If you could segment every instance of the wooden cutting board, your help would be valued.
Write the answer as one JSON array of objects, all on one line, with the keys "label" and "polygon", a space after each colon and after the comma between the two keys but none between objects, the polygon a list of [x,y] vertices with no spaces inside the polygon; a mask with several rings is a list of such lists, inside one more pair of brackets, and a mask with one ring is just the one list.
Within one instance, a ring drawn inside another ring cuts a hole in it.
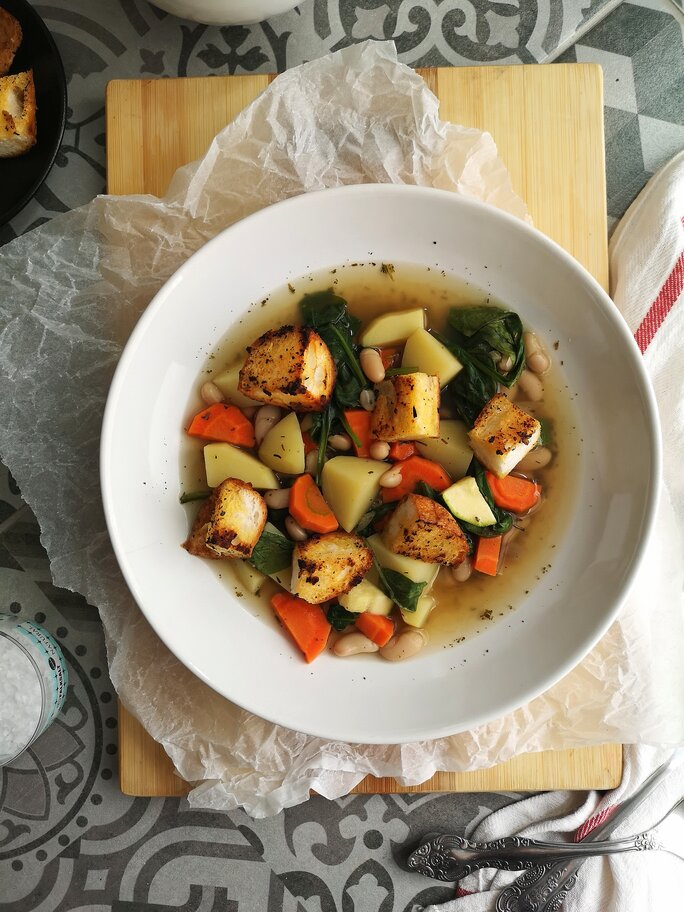
[{"label": "wooden cutting board", "polygon": [[[568,250],[607,288],[608,273],[602,72],[597,64],[433,69],[419,71],[439,99],[442,119],[490,131],[511,174],[514,189],[525,199],[536,226]],[[267,87],[273,76],[254,76],[114,81],[107,87],[106,106],[108,192],[115,194],[150,193],[162,196],[176,168],[201,156],[216,133]],[[489,769],[463,773],[439,773],[421,786],[406,789],[391,779],[365,778],[356,792],[542,790],[556,788],[611,788],[621,780],[622,752],[618,744],[579,749],[523,755]],[[183,795],[190,787],[175,775],[169,758],[122,705],[119,709],[119,783],[124,794],[143,796]]]}]

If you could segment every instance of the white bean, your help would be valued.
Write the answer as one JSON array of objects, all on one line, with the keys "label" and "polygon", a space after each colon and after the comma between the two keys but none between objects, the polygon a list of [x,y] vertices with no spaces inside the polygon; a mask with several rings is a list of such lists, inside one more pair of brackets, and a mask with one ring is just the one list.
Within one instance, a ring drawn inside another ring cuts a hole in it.
[{"label": "white bean", "polygon": [[205,404],[210,405],[225,401],[225,396],[217,386],[211,381],[207,381],[201,386],[200,395]]},{"label": "white bean", "polygon": [[352,632],[342,636],[334,643],[333,650],[334,654],[341,658],[364,653],[372,653],[380,651],[378,645],[359,632]]},{"label": "white bean", "polygon": [[305,468],[307,473],[315,476],[318,468],[318,459],[319,451],[317,449],[309,452],[305,458]]},{"label": "white bean", "polygon": [[381,461],[386,459],[389,455],[390,450],[390,446],[388,443],[381,441],[376,441],[370,445],[369,450],[370,458]]},{"label": "white bean", "polygon": [[303,431],[307,431],[311,429],[313,422],[313,418],[310,413],[303,416],[300,421],[300,426]]},{"label": "white bean", "polygon": [[526,369],[521,374],[518,381],[518,385],[527,398],[534,402],[540,401],[544,395],[544,390],[542,382],[536,374]]},{"label": "white bean", "polygon": [[329,437],[328,439],[328,443],[330,447],[338,451],[346,451],[352,448],[352,439],[346,434],[337,434]]},{"label": "white bean", "polygon": [[451,568],[451,575],[456,582],[464,582],[469,579],[472,573],[472,563],[470,558],[466,558],[461,564]]},{"label": "white bean", "polygon": [[373,411],[376,399],[375,392],[369,389],[363,389],[360,394],[359,401],[362,408],[367,411]]},{"label": "white bean", "polygon": [[361,352],[359,358],[361,367],[368,380],[373,383],[380,383],[385,377],[385,368],[383,364],[382,359],[378,351],[372,348],[364,348]]},{"label": "white bean", "polygon": [[538,352],[531,356],[527,360],[527,364],[530,370],[536,374],[544,374],[550,368],[550,361],[546,354],[542,352]]},{"label": "white bean", "polygon": [[283,509],[288,507],[290,496],[290,488],[283,488],[281,489],[269,490],[264,493],[264,499],[268,507],[272,509]]},{"label": "white bean", "polygon": [[308,537],[308,533],[289,515],[285,520],[285,524],[286,530],[291,539],[298,542],[305,541]]},{"label": "white bean", "polygon": [[537,374],[543,374],[549,369],[550,361],[548,357],[545,353],[536,335],[532,332],[524,332],[523,339],[525,355],[528,368],[533,372]]},{"label": "white bean", "polygon": [[389,661],[401,661],[412,657],[418,653],[425,645],[427,641],[427,635],[422,629],[414,628],[404,630],[390,640],[380,651],[380,655],[385,659]]},{"label": "white bean", "polygon": [[545,468],[552,461],[552,452],[548,447],[542,446],[538,446],[525,456],[516,466],[516,471],[523,472],[533,472]]},{"label": "white bean", "polygon": [[256,414],[255,421],[255,442],[258,447],[268,432],[281,418],[281,410],[274,406],[265,405],[260,408]]},{"label": "white bean", "polygon": [[400,466],[395,466],[390,469],[380,476],[378,482],[381,487],[388,488],[394,488],[401,484],[402,480],[403,480],[401,468]]}]

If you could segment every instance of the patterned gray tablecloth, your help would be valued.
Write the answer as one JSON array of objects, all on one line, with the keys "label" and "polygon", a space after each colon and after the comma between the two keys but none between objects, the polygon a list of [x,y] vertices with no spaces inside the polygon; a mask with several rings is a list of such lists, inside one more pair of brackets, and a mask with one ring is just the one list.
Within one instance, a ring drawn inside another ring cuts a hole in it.
[{"label": "patterned gray tablecloth", "polygon": [[[483,815],[516,797],[510,794],[352,797],[332,803],[316,798],[271,820],[254,822],[240,812],[221,814],[191,811],[185,801],[126,798],[117,788],[117,717],[97,614],[83,599],[53,587],[35,521],[6,471],[0,465],[0,609],[43,623],[60,641],[70,664],[71,684],[64,713],[15,765],[0,771],[0,912],[55,912],[65,910],[152,912],[168,909],[262,912],[309,910],[320,912],[408,912],[413,904],[450,898],[454,892],[401,871],[402,848],[432,828],[469,832]],[[280,70],[365,37],[394,37],[405,62],[416,65],[563,60],[594,61],[604,65],[608,208],[612,223],[620,216],[651,174],[684,145],[684,17],[666,0],[617,3],[611,0],[470,0],[310,0],[297,10],[252,28],[210,29],[167,16],[141,0],[53,0],[34,4],[55,34],[69,76],[69,115],[64,144],[52,173],[34,201],[0,232],[0,244],[65,210],[86,202],[104,189],[104,87],[109,78]]]}]

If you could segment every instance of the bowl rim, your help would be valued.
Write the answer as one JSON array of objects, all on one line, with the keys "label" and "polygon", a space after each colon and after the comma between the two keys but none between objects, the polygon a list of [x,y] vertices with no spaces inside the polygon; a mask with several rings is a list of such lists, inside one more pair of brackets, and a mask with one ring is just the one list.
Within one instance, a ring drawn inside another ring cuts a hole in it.
[{"label": "bowl rim", "polygon": [[[330,741],[341,741],[354,744],[401,744],[446,737],[481,726],[507,715],[548,690],[580,663],[605,634],[619,613],[643,560],[654,526],[661,481],[662,465],[660,422],[655,394],[640,351],[624,319],[607,293],[587,269],[557,243],[529,223],[491,205],[447,190],[413,185],[368,183],[342,186],[299,194],[263,208],[228,226],[191,255],[164,283],[142,313],[125,345],[110,386],[103,418],[100,449],[100,478],[102,499],[107,527],[117,562],[133,598],[148,622],[165,645],[189,670],[215,691],[245,710],[272,723]],[[542,683],[524,688],[500,707],[494,716],[466,718],[463,722],[422,730],[414,728],[410,733],[397,732],[393,738],[335,732],[333,727],[303,728],[270,715],[246,700],[236,701],[213,683],[176,644],[170,645],[154,614],[146,612],[124,550],[114,533],[114,507],[107,484],[115,412],[125,381],[128,365],[133,358],[149,324],[163,307],[170,288],[221,244],[226,236],[247,223],[258,223],[269,218],[270,210],[287,208],[295,211],[300,206],[309,204],[312,197],[324,197],[332,202],[337,197],[392,197],[398,194],[440,198],[468,210],[487,210],[488,215],[540,244],[560,260],[592,293],[614,330],[623,341],[640,389],[649,435],[648,447],[651,472],[646,488],[640,534],[629,568],[617,585],[612,607],[580,642],[572,653]]]}]

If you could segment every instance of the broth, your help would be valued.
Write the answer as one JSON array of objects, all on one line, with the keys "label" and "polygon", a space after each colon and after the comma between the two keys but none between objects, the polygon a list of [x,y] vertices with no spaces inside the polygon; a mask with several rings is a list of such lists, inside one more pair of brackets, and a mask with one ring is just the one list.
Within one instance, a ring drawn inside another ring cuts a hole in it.
[{"label": "broth", "polygon": [[[538,403],[524,402],[519,393],[514,401],[535,417],[549,419],[554,433],[549,447],[554,454],[550,465],[534,474],[543,487],[544,501],[525,529],[512,538],[503,559],[503,571],[494,578],[474,572],[467,582],[454,582],[448,568],[442,567],[431,591],[437,602],[425,628],[429,637],[429,648],[450,648],[485,629],[490,623],[511,623],[510,613],[549,569],[572,506],[579,466],[580,444],[568,391],[559,362],[554,359],[553,340],[545,337],[543,327],[525,327],[536,330],[552,361],[551,369],[544,376],[544,399]],[[304,294],[332,287],[347,301],[349,310],[366,324],[380,313],[420,306],[427,309],[429,328],[443,330],[449,307],[478,304],[506,305],[483,290],[438,269],[397,263],[389,276],[376,262],[338,267],[304,276],[251,306],[247,315],[232,326],[210,356],[202,376],[217,374],[244,356],[246,347],[267,330],[286,324],[300,322],[298,304]],[[243,604],[267,623],[278,625],[267,601],[278,588],[270,579],[256,597],[243,592],[228,562],[207,562],[243,600]],[[182,482],[185,490],[206,487],[201,442],[185,437],[182,449]],[[192,411],[200,407],[196,391]]]}]

